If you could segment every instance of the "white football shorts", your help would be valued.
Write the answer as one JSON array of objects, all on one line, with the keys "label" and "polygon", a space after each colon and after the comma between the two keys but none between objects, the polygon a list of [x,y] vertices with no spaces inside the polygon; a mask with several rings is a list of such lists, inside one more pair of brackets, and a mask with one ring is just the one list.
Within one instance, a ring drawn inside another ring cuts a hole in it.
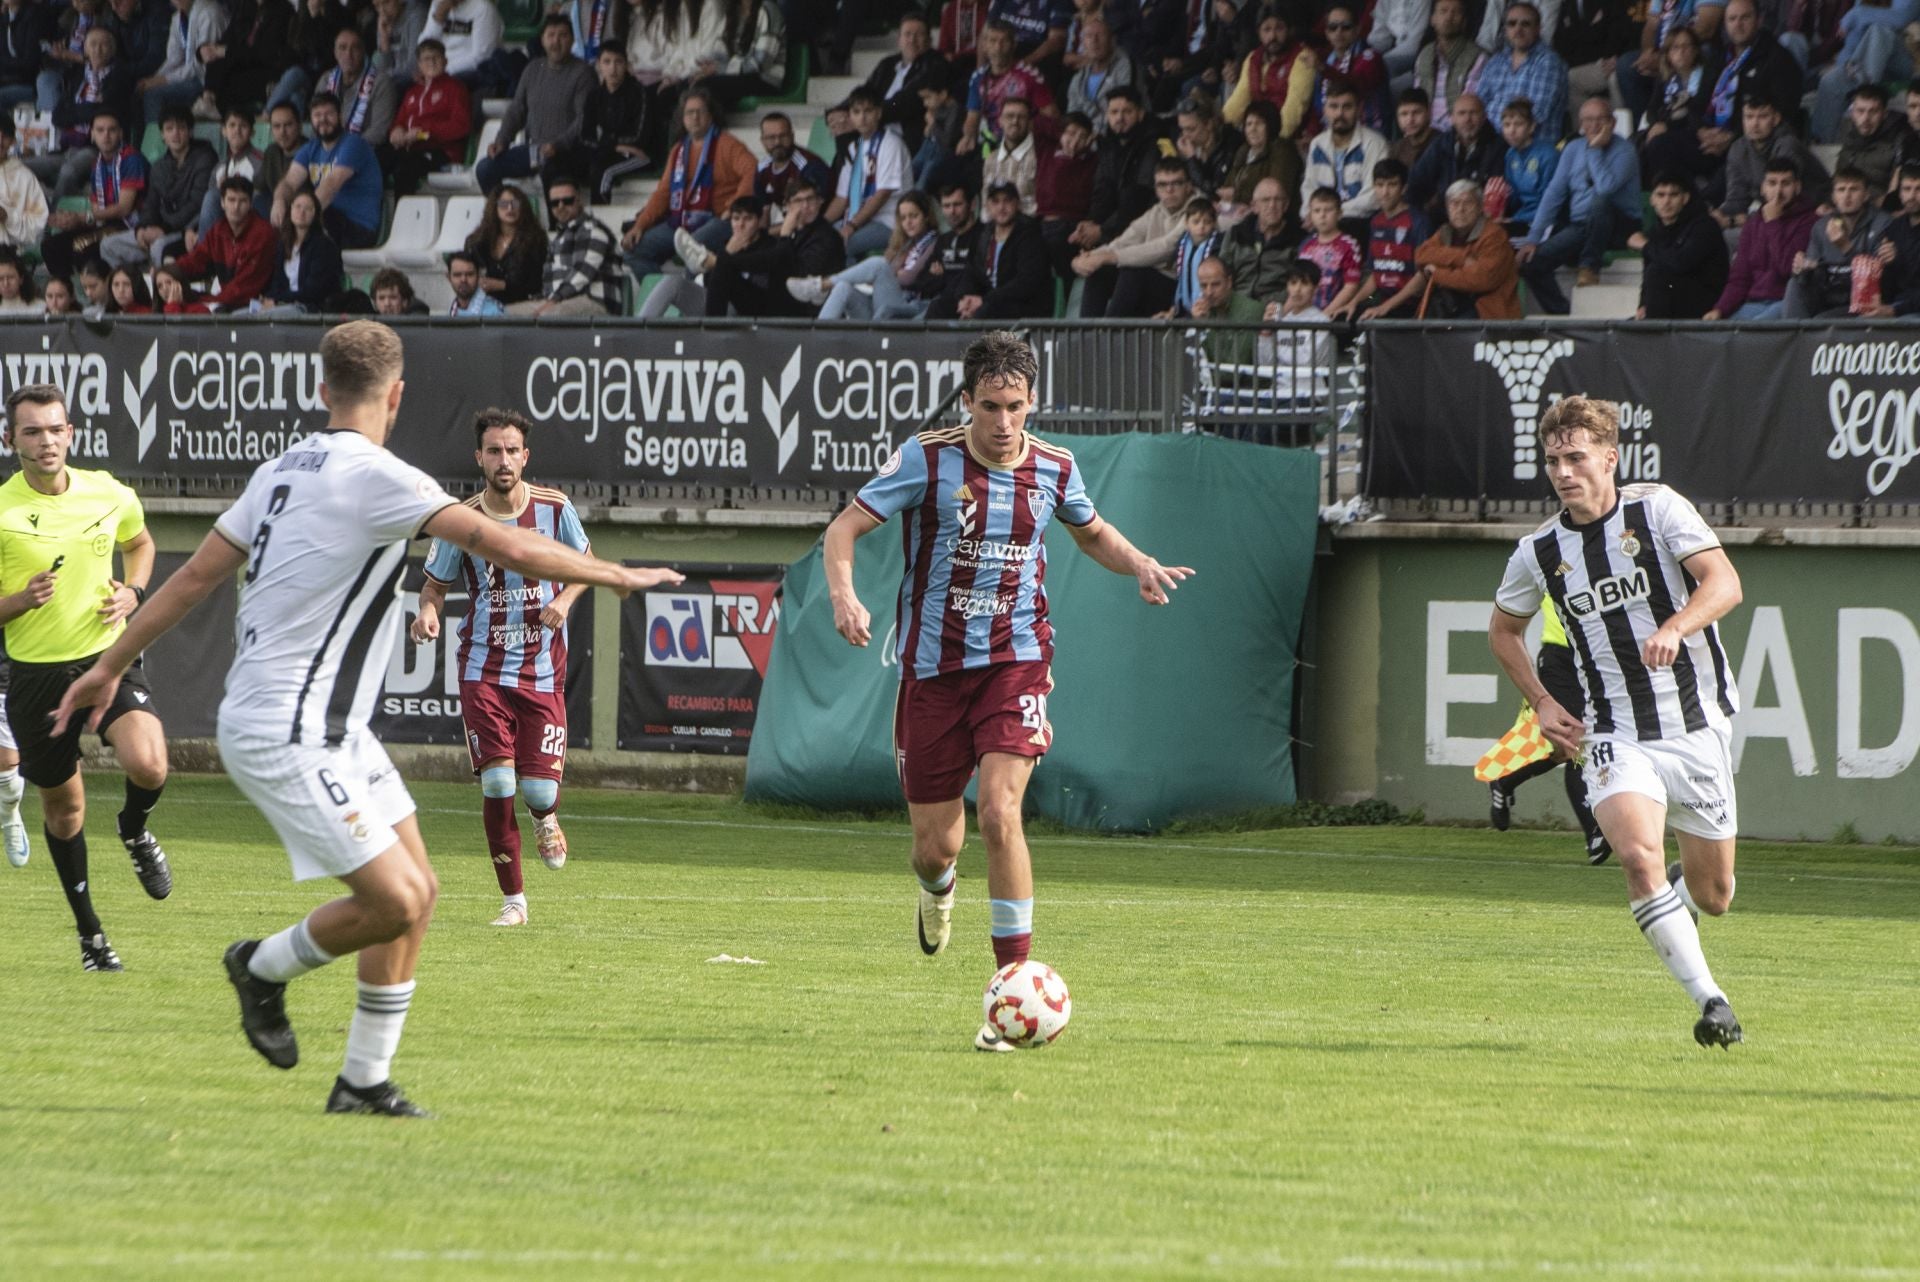
[{"label": "white football shorts", "polygon": [[5,694],[0,694],[0,750],[17,752],[17,745],[6,712]]},{"label": "white football shorts", "polygon": [[346,876],[399,842],[393,826],[415,812],[415,804],[380,742],[363,729],[335,748],[295,744],[220,729],[219,742],[225,769],[255,806],[268,818],[289,854],[295,881]]},{"label": "white football shorts", "polygon": [[1608,797],[1622,792],[1650,797],[1668,807],[1667,824],[1675,830],[1710,839],[1733,838],[1737,832],[1737,813],[1729,728],[1711,727],[1655,742],[1610,735],[1591,735],[1586,739],[1584,773],[1591,805],[1596,807]]}]

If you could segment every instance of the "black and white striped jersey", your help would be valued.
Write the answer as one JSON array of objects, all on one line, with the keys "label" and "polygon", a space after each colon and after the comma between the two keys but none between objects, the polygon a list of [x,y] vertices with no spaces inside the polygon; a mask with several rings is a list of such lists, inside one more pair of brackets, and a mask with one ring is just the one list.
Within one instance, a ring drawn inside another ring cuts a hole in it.
[{"label": "black and white striped jersey", "polygon": [[1710,727],[1726,728],[1737,707],[1737,689],[1715,625],[1686,638],[1670,668],[1650,670],[1641,658],[1644,641],[1686,604],[1696,583],[1681,562],[1721,544],[1690,502],[1662,484],[1622,486],[1613,510],[1596,522],[1577,526],[1565,512],[1522,540],[1510,560],[1496,602],[1508,614],[1528,618],[1539,611],[1542,596],[1550,596],[1568,634],[1586,699],[1589,732],[1655,741]]},{"label": "black and white striped jersey", "polygon": [[332,746],[366,727],[400,633],[399,590],[409,543],[435,513],[456,503],[437,482],[356,431],[328,430],[309,436],[257,469],[239,500],[215,522],[216,532],[247,554],[236,617],[236,650],[219,715],[221,729],[299,744]]}]

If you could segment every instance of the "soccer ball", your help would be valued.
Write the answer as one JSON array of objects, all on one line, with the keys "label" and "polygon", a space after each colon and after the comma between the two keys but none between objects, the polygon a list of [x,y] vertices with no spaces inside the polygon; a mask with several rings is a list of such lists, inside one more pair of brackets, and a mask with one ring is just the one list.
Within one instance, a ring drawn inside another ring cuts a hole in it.
[{"label": "soccer ball", "polygon": [[1030,960],[1010,964],[1000,969],[986,987],[983,998],[984,1017],[988,1025],[1015,1047],[1030,1048],[1051,1044],[1065,1029],[1072,1014],[1072,1002],[1066,983],[1050,966]]}]

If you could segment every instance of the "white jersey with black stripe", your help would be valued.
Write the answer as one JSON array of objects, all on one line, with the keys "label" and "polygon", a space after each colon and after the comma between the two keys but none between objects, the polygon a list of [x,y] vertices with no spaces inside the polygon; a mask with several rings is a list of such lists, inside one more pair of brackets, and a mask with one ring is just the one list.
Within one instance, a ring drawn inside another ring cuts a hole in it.
[{"label": "white jersey with black stripe", "polygon": [[1499,609],[1522,618],[1538,613],[1542,596],[1550,596],[1568,633],[1586,698],[1589,731],[1655,741],[1710,727],[1726,728],[1738,705],[1737,689],[1714,624],[1685,639],[1672,666],[1651,670],[1641,658],[1644,642],[1685,605],[1696,582],[1681,562],[1721,544],[1690,502],[1662,484],[1638,484],[1621,487],[1614,508],[1597,521],[1578,526],[1565,512],[1522,540],[1511,558],[1497,598]]},{"label": "white jersey with black stripe", "polygon": [[292,743],[333,746],[366,727],[400,633],[399,592],[408,544],[435,513],[456,503],[433,479],[357,432],[330,428],[309,437],[257,468],[241,498],[215,522],[216,532],[247,554],[236,618],[236,650],[219,715],[221,729]]}]

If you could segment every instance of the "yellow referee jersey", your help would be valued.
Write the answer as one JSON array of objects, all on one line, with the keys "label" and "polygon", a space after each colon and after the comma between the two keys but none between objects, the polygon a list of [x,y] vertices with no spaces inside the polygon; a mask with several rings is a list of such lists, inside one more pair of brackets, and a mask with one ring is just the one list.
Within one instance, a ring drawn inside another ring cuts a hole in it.
[{"label": "yellow referee jersey", "polygon": [[1542,601],[1543,624],[1542,641],[1543,645],[1556,645],[1565,647],[1570,644],[1550,596],[1543,596]]},{"label": "yellow referee jersey", "polygon": [[13,662],[56,663],[84,658],[105,649],[125,630],[123,621],[103,626],[97,614],[111,589],[114,549],[138,536],[145,527],[143,508],[134,492],[105,472],[68,468],[69,488],[62,495],[41,495],[18,472],[0,487],[0,594],[11,595],[22,590],[34,575],[59,565],[54,595],[41,607],[27,611],[5,625],[6,649]]}]

